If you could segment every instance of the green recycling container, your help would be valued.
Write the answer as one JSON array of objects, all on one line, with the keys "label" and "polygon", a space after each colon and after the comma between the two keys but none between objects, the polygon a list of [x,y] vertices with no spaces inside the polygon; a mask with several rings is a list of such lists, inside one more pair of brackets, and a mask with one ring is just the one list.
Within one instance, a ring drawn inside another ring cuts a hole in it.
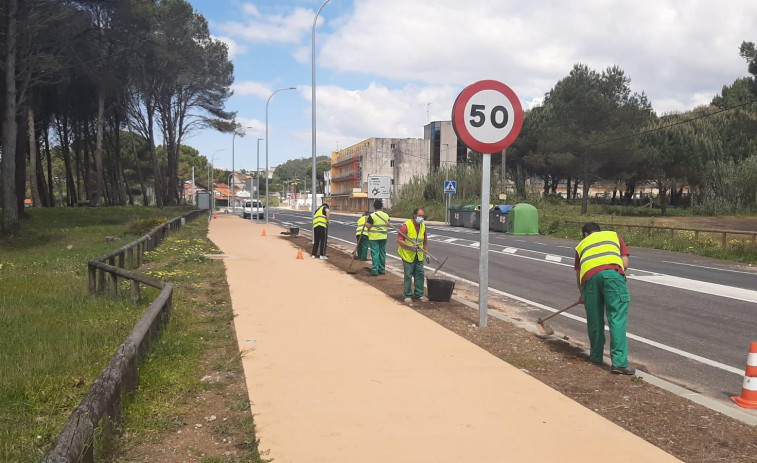
[{"label": "green recycling container", "polygon": [[514,235],[539,235],[538,218],[538,211],[534,206],[525,203],[521,203],[516,205],[509,211],[506,222],[507,233]]}]

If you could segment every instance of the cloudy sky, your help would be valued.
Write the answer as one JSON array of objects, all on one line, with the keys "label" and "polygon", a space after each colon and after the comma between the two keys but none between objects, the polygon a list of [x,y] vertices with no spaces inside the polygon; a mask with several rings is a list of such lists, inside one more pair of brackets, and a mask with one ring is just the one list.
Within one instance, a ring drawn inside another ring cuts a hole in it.
[{"label": "cloudy sky", "polygon": [[[757,41],[757,0],[535,0],[528,2],[509,0],[333,0],[323,8],[317,27],[317,155],[325,155],[370,137],[423,137],[423,126],[430,120],[449,120],[453,101],[465,86],[481,79],[501,80],[514,90],[526,108],[534,106],[579,61],[599,70],[615,64],[625,70],[634,91],[647,93],[657,113],[686,110],[708,102],[725,85],[749,73],[737,50],[743,40]],[[324,0],[190,0],[196,10],[208,19],[212,35],[228,44],[235,71],[234,95],[227,105],[245,126],[251,126],[244,138],[236,138],[235,167],[255,168],[258,138],[265,138],[266,101],[274,90],[297,86],[297,90],[279,92],[268,107],[269,163],[272,167],[290,159],[311,156],[311,34],[314,15]],[[231,168],[232,137],[204,130],[186,141],[209,158],[215,153],[215,164]],[[260,142],[261,168],[265,158],[265,141]]]}]

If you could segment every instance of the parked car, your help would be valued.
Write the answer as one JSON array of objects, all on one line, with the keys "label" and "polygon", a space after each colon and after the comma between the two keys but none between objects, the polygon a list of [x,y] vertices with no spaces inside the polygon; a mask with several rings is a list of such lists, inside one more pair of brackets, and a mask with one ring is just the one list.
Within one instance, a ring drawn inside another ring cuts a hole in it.
[{"label": "parked car", "polygon": [[243,218],[247,219],[254,215],[259,219],[264,218],[265,212],[265,207],[262,203],[255,200],[246,201],[243,209]]}]

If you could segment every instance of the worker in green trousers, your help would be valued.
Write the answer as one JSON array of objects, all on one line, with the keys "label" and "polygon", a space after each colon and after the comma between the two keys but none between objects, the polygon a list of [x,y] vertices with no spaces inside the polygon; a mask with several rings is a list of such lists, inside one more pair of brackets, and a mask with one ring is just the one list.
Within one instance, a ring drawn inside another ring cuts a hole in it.
[{"label": "worker in green trousers", "polygon": [[386,251],[386,244],[388,235],[389,217],[383,210],[383,201],[377,198],[374,202],[374,212],[367,217],[366,224],[371,252],[372,268],[371,275],[374,276],[385,274]]},{"label": "worker in green trousers", "polygon": [[358,260],[362,261],[366,261],[369,259],[367,257],[369,248],[369,244],[368,231],[365,225],[366,220],[369,214],[370,213],[366,211],[358,220],[356,230],[357,252],[357,256]]},{"label": "worker in green trousers", "polygon": [[576,246],[575,265],[577,283],[581,293],[579,302],[584,304],[587,318],[588,335],[590,343],[590,361],[602,365],[605,340],[604,327],[604,319],[606,314],[610,335],[610,354],[612,362],[611,372],[615,374],[635,375],[635,368],[628,366],[627,349],[627,321],[630,298],[626,282],[625,271],[628,266],[630,253],[622,239],[617,233],[610,231],[601,231],[599,225],[590,221],[583,226],[582,232],[584,239]]}]

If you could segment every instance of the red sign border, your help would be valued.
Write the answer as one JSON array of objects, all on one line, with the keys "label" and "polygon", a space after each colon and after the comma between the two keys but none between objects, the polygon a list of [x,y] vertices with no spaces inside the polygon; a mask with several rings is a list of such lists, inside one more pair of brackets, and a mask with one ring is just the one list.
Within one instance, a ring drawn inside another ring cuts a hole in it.
[{"label": "red sign border", "polygon": [[[453,128],[458,138],[470,149],[483,153],[495,153],[503,150],[510,146],[517,138],[521,131],[523,123],[523,113],[521,104],[515,92],[504,83],[493,80],[481,80],[466,87],[458,96],[453,106],[452,119]],[[472,97],[483,90],[492,90],[500,92],[509,100],[513,107],[515,114],[512,128],[505,138],[495,143],[484,143],[477,140],[467,129],[465,123],[465,108]]]}]

